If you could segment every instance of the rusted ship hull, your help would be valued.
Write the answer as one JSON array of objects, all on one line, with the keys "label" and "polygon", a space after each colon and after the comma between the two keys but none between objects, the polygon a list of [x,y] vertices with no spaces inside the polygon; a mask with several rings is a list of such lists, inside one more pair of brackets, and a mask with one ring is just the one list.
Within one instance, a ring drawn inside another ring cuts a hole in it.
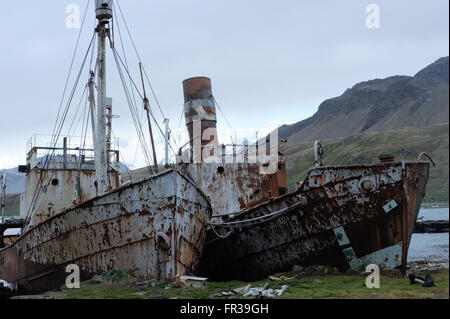
[{"label": "rusted ship hull", "polygon": [[171,280],[178,274],[189,274],[194,272],[202,252],[206,236],[206,224],[211,215],[211,209],[208,201],[201,191],[191,181],[176,170],[171,170],[136,183],[130,184],[62,212],[26,232],[14,243],[0,251],[0,278],[12,283],[17,283],[22,290],[36,292],[59,288],[65,281],[68,275],[65,271],[67,264],[74,264],[80,267],[82,280],[110,269],[121,269],[136,277],[160,280]]},{"label": "rusted ship hull", "polygon": [[278,272],[287,271],[294,265],[309,265],[313,264],[332,265],[342,270],[349,268],[362,269],[368,264],[385,264],[390,267],[400,267],[405,271],[408,248],[428,179],[429,162],[397,162],[383,164],[333,167],[321,167],[311,170],[298,190],[248,210],[221,224],[212,224],[208,232],[206,247],[199,268],[199,274],[214,280],[257,280]]}]

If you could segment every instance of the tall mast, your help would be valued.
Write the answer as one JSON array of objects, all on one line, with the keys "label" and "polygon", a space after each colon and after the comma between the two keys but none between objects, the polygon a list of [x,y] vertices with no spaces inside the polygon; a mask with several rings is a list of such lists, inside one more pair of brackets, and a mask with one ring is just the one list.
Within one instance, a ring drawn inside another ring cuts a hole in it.
[{"label": "tall mast", "polygon": [[144,108],[146,112],[147,116],[149,131],[151,143],[153,154],[154,165],[156,170],[158,170],[158,166],[156,154],[154,141],[151,123],[150,114],[149,101],[146,95],[142,68],[142,64],[140,62],[139,64],[141,77],[143,89],[144,97],[143,102],[144,100]]},{"label": "tall mast", "polygon": [[91,76],[88,83],[89,91],[90,112],[92,130],[93,138],[93,142],[94,148],[95,150],[96,138],[96,133],[95,135],[96,130],[95,123],[96,119],[95,117],[95,113],[94,113],[96,109],[95,104],[94,90],[95,82],[95,75],[93,71],[91,71]]},{"label": "tall mast", "polygon": [[99,22],[96,31],[98,34],[98,43],[97,88],[98,92],[97,101],[97,121],[95,139],[95,156],[96,160],[95,165],[98,191],[99,195],[103,194],[107,191],[108,171],[108,158],[106,140],[106,57],[106,39],[110,34],[109,23],[112,17],[112,0],[96,0],[96,17]]}]

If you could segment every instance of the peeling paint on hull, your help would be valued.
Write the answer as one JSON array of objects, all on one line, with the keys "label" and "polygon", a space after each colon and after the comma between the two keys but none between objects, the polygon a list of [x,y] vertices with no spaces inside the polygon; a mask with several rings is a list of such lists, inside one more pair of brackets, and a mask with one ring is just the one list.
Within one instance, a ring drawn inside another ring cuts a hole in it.
[{"label": "peeling paint on hull", "polygon": [[176,170],[170,170],[136,183],[130,184],[66,210],[47,220],[26,232],[15,242],[0,251],[0,278],[12,283],[18,283],[23,290],[36,292],[59,288],[65,281],[66,276],[65,269],[66,264],[77,264],[80,268],[83,280],[110,269],[122,269],[137,277],[161,280],[171,280],[178,274],[190,274],[194,272],[202,252],[206,236],[206,224],[212,213],[208,200],[193,182]]},{"label": "peeling paint on hull", "polygon": [[[208,232],[206,246],[199,268],[198,274],[214,280],[258,280],[274,273],[289,270],[296,264],[301,265],[319,264],[336,266],[342,270],[347,269],[350,265],[343,251],[351,247],[358,259],[402,242],[402,251],[401,256],[391,256],[396,264],[401,265],[403,272],[406,264],[408,247],[428,179],[429,162],[396,162],[371,165],[362,165],[327,167],[321,167],[311,170],[298,190],[248,210],[220,224],[212,224]],[[387,213],[384,208],[391,201],[397,202]],[[347,238],[336,236],[343,229]],[[379,259],[380,253],[371,255]],[[384,251],[394,251],[398,254],[398,249]],[[362,260],[370,262],[370,257]]]}]

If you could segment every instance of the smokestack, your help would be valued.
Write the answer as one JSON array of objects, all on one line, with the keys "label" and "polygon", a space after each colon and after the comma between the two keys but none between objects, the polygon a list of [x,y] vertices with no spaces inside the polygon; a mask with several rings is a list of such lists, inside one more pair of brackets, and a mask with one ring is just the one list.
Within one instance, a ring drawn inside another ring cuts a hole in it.
[{"label": "smokestack", "polygon": [[[215,105],[212,93],[211,79],[204,77],[193,77],[195,78],[190,78],[183,81],[184,99],[184,111],[187,129],[188,129],[191,147],[193,144],[193,140],[199,138],[200,136],[193,136],[194,122],[200,121],[201,129],[201,143],[202,147],[217,138],[217,131],[216,124],[217,122]],[[208,129],[211,134],[206,134],[209,136],[203,136],[204,131]]]}]

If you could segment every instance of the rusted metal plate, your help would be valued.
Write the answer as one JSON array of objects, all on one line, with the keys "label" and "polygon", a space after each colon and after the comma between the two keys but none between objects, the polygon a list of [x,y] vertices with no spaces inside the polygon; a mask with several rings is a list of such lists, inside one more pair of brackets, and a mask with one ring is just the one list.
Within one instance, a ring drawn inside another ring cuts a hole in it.
[{"label": "rusted metal plate", "polygon": [[367,265],[374,264],[379,265],[383,265],[389,268],[394,268],[402,266],[402,241],[392,246],[379,250],[367,255],[360,258],[357,258],[352,249],[353,248],[348,248],[344,253],[346,256],[350,266],[353,270],[364,271]]},{"label": "rusted metal plate", "polygon": [[350,244],[350,242],[345,232],[344,227],[340,226],[333,229],[333,230],[336,236],[336,238],[340,246],[344,246]]},{"label": "rusted metal plate", "polygon": [[[98,191],[95,174],[95,171],[89,170],[48,170],[34,169],[27,175],[25,196],[24,208],[24,214],[31,214],[30,222],[28,226],[30,228],[55,215],[64,210],[68,209],[94,197],[98,196]],[[108,175],[113,189],[120,187],[119,174],[116,172],[109,172]],[[40,181],[46,181],[41,184],[39,196],[33,209],[30,208],[33,202],[33,196]]]},{"label": "rusted metal plate", "polygon": [[[52,270],[60,274],[61,265],[72,263],[78,265],[84,273],[100,273],[113,268],[126,270],[133,276],[159,280],[170,280],[178,274],[192,274],[201,255],[206,237],[206,224],[212,213],[208,200],[193,182],[176,170],[170,170],[139,182],[130,184],[99,197],[95,198],[57,214],[25,232],[14,244],[0,251],[0,255],[4,257],[4,264],[0,266],[0,277],[10,282],[19,282],[23,286],[34,290],[47,289],[54,284],[48,281],[58,279],[51,275],[43,276],[41,280],[30,281],[30,277]],[[157,237],[157,233],[163,233],[170,240],[170,248],[163,247]]]},{"label": "rusted metal plate", "polygon": [[280,196],[287,187],[286,172],[284,168],[284,162],[279,162],[282,169],[274,174],[267,175],[261,174],[259,164],[250,163],[223,163],[193,164],[181,165],[183,171],[194,180],[209,198],[213,211],[213,216],[232,215],[264,202],[272,198]]},{"label": "rusted metal plate", "polygon": [[399,205],[397,203],[395,200],[392,200],[386,204],[383,208],[386,213],[388,213]]}]

